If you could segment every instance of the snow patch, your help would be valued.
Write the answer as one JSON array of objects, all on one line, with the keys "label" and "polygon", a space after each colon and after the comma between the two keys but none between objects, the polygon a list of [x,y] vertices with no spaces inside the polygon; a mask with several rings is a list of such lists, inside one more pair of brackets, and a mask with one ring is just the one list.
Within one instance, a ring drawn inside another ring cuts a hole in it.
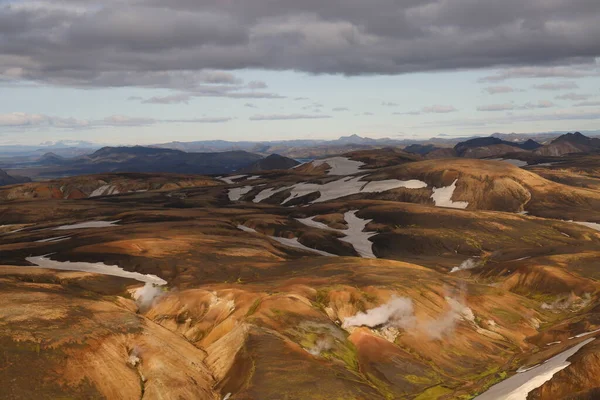
[{"label": "snow patch", "polygon": [[439,188],[433,188],[433,193],[431,197],[437,207],[445,207],[449,208],[466,209],[470,203],[462,201],[456,202],[451,200],[457,185],[458,178],[450,186]]},{"label": "snow patch", "polygon": [[54,228],[51,229],[55,230],[64,230],[77,229],[96,228],[100,228],[114,226],[121,220],[116,220],[114,221],[91,221],[80,223],[69,225],[65,225]]},{"label": "snow patch", "polygon": [[330,175],[350,175],[355,174],[360,172],[360,167],[366,164],[365,163],[358,161],[351,160],[345,157],[332,157],[327,159],[315,160],[312,162],[313,166],[318,167],[326,163],[330,167],[326,174]]},{"label": "snow patch", "polygon": [[596,339],[591,338],[551,358],[542,364],[511,377],[493,386],[487,391],[481,395],[475,398],[475,400],[495,400],[499,399],[508,400],[526,400],[529,393],[541,386],[548,381],[557,373],[566,368],[571,364],[567,359],[574,355],[582,348],[591,342]]},{"label": "snow patch", "polygon": [[89,196],[90,198],[93,197],[104,196],[115,195],[120,193],[116,186],[110,185],[103,185],[92,192]]},{"label": "snow patch", "polygon": [[56,237],[38,240],[34,242],[38,243],[43,243],[58,242],[70,239],[70,236],[59,236],[61,237]]},{"label": "snow patch", "polygon": [[220,180],[228,184],[233,184],[235,180],[241,179],[247,176],[248,175],[233,175],[235,176],[223,177],[217,177],[216,179]]},{"label": "snow patch", "polygon": [[296,220],[307,226],[316,228],[324,230],[328,230],[332,231],[341,232],[341,231],[337,229],[331,228],[327,225],[323,223],[318,222],[313,219],[315,217],[310,217],[308,218],[301,218],[303,219],[297,218]]},{"label": "snow patch", "polygon": [[523,373],[531,370],[539,366],[541,364],[536,364],[536,365],[529,367],[519,367],[516,372],[517,373]]},{"label": "snow patch", "polygon": [[245,232],[252,233],[258,233],[257,231],[249,227],[242,225],[237,225],[237,228]]},{"label": "snow patch", "polygon": [[340,240],[351,244],[359,255],[364,258],[376,258],[372,250],[372,242],[368,239],[378,234],[377,232],[364,232],[365,226],[373,220],[365,220],[356,216],[357,210],[353,210],[345,213],[344,218],[348,225],[348,229],[342,230],[331,228],[324,224],[313,220],[314,217],[301,219],[296,219],[300,222],[308,226],[341,233],[346,236]]},{"label": "snow patch", "polygon": [[572,339],[584,337],[595,333],[600,332],[600,329],[598,329],[596,330],[579,334],[572,337],[569,337],[569,340],[573,340]]},{"label": "snow patch", "polygon": [[165,280],[154,275],[147,275],[135,272],[126,271],[115,265],[107,265],[101,262],[95,263],[84,262],[56,261],[51,259],[46,256],[35,256],[31,257],[27,257],[25,260],[41,268],[61,270],[89,272],[104,275],[115,276],[132,279],[146,283],[155,284],[161,286],[167,283]]},{"label": "snow patch", "polygon": [[249,192],[253,189],[253,186],[243,186],[245,187],[241,187],[233,188],[228,190],[228,196],[230,201],[238,201],[241,197]]},{"label": "snow patch", "polygon": [[378,181],[361,181],[366,176],[359,176],[357,177],[347,177],[322,184],[308,183],[302,182],[291,186],[278,188],[269,188],[262,191],[256,195],[253,201],[256,203],[268,198],[275,194],[287,190],[292,190],[290,195],[280,203],[283,204],[293,199],[307,195],[318,191],[321,196],[317,199],[310,202],[312,203],[318,203],[340,198],[359,193],[379,193],[398,188],[418,189],[428,187],[425,182],[414,180],[403,181],[394,179]]},{"label": "snow patch", "polygon": [[286,246],[295,248],[303,250],[324,256],[333,257],[338,257],[336,255],[323,251],[307,247],[298,241],[298,238],[294,238],[290,239],[281,237],[276,237],[270,236],[270,238]]},{"label": "snow patch", "polygon": [[340,231],[347,236],[340,240],[351,244],[359,255],[364,258],[376,258],[372,250],[372,242],[368,239],[378,234],[375,232],[364,232],[366,225],[373,220],[365,220],[356,216],[357,210],[349,211],[344,214],[344,218],[348,225],[348,229]]},{"label": "snow patch", "polygon": [[569,222],[574,223],[580,225],[588,227],[595,230],[600,231],[600,224],[598,223],[588,222],[576,221],[570,220],[572,221],[566,221]]},{"label": "snow patch", "polygon": [[271,188],[265,189],[260,192],[254,197],[253,202],[255,203],[259,203],[264,200],[274,195],[275,194],[280,192],[292,188],[290,187],[282,187],[278,188]]}]

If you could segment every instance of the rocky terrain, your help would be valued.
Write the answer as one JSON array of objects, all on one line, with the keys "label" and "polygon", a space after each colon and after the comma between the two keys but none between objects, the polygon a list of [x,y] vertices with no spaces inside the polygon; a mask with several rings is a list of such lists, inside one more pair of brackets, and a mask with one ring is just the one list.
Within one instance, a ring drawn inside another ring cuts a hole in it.
[{"label": "rocky terrain", "polygon": [[[461,157],[437,160],[395,149],[368,149],[310,162],[287,169],[218,176],[104,173],[0,188],[0,386],[10,399],[102,398],[113,399],[416,399],[525,398],[530,399],[593,398],[600,388],[597,334],[600,328],[598,266],[600,262],[600,156],[592,154],[544,162],[540,159],[518,165],[509,158],[490,160]],[[520,149],[534,157],[537,150]]]}]

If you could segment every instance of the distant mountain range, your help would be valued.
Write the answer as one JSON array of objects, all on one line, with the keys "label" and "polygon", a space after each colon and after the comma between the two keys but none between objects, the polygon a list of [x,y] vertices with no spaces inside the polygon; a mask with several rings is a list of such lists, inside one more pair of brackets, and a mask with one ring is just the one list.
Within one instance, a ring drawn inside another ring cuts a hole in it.
[{"label": "distant mountain range", "polygon": [[0,169],[0,186],[12,185],[13,184],[24,183],[29,182],[32,180],[30,179],[25,177],[17,176],[12,176],[7,173],[3,170]]},{"label": "distant mountain range", "polygon": [[266,157],[244,151],[230,151],[206,153],[196,153],[177,150],[149,147],[136,146],[132,147],[104,147],[90,154],[71,158],[66,158],[52,152],[45,154],[34,162],[20,163],[16,170],[22,174],[27,175],[40,179],[92,174],[125,172],[134,173],[166,173],[210,175],[225,174],[241,171],[254,172],[265,170],[291,168],[299,163],[295,160],[277,155]]},{"label": "distant mountain range", "polygon": [[550,156],[559,157],[568,154],[600,151],[600,138],[590,138],[578,132],[561,135],[546,144],[542,144],[530,138],[524,141],[515,141],[516,137],[510,137],[510,141],[494,136],[470,139],[456,144],[452,149],[440,147],[431,144],[423,145],[416,144],[406,147],[405,151],[421,155],[427,158],[442,158],[451,157],[480,158],[499,157],[507,155],[525,154],[536,156]]},{"label": "distant mountain range", "polygon": [[[311,158],[342,153],[364,149],[375,149],[385,147],[404,147],[414,145],[432,145],[437,147],[450,148],[461,142],[480,137],[481,136],[457,137],[451,138],[442,135],[426,139],[385,138],[375,139],[362,137],[355,134],[332,140],[319,140],[309,139],[266,141],[239,141],[209,140],[186,142],[177,141],[146,146],[157,148],[176,150],[187,152],[204,153],[234,151],[245,151],[265,156],[276,154],[293,158]],[[46,142],[39,145],[0,145],[0,161],[9,159],[20,162],[35,161],[45,154],[50,152],[60,157],[71,158],[92,153],[105,146],[85,141],[66,141]],[[508,142],[524,142],[531,139],[542,144],[547,144],[567,132],[519,133],[496,133],[490,136]],[[588,136],[600,135],[600,131],[582,132]]]},{"label": "distant mountain range", "polygon": [[[511,158],[525,157],[528,161],[535,162],[534,157],[558,157],[566,154],[595,152],[600,150],[600,138],[592,138],[578,132],[556,136],[550,133],[536,135],[537,141],[528,135],[510,134],[496,134],[492,136],[468,138],[457,142],[457,139],[436,138],[416,143],[412,140],[377,139],[363,138],[356,135],[347,136],[331,141],[299,140],[258,143],[252,142],[205,141],[197,142],[175,142],[153,146],[105,147],[94,151],[88,148],[86,154],[79,154],[79,150],[64,147],[67,143],[53,144],[48,146],[52,151],[34,156],[19,156],[0,159],[0,168],[12,168],[17,175],[29,176],[36,180],[77,175],[121,172],[167,173],[215,175],[237,172],[255,172],[266,170],[291,168],[298,164],[297,159],[312,159],[364,150],[375,150],[385,148],[403,149],[407,152],[429,159],[458,157],[469,158],[499,158],[507,155]],[[13,182],[7,175],[2,182]],[[87,146],[89,143],[73,143]],[[199,149],[208,150],[199,153]]]}]

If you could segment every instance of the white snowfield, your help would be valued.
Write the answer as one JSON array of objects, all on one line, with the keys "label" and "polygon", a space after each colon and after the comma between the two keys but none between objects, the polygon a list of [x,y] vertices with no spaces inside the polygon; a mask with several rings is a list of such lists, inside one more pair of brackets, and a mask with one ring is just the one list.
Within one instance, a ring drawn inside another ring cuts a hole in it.
[{"label": "white snowfield", "polygon": [[258,203],[270,197],[276,193],[292,188],[290,187],[281,187],[279,188],[271,188],[265,189],[257,194],[254,198],[253,201],[254,203]]},{"label": "white snowfield", "polygon": [[52,260],[46,256],[36,256],[32,257],[27,257],[25,260],[41,268],[61,270],[89,272],[104,275],[116,276],[126,278],[133,279],[141,282],[154,284],[157,285],[164,285],[168,283],[166,281],[154,275],[147,275],[135,272],[126,271],[115,265],[107,265],[101,262],[96,263],[80,262],[72,262],[68,261],[64,262]]},{"label": "white snowfield", "polygon": [[318,167],[324,164],[326,164],[330,167],[327,172],[328,175],[352,175],[361,172],[359,168],[366,164],[365,163],[358,161],[351,160],[345,157],[333,157],[325,159],[317,160],[312,161],[313,166]]},{"label": "white snowfield", "polygon": [[316,228],[324,230],[328,230],[333,231],[340,232],[342,231],[337,229],[331,228],[325,224],[320,222],[314,221],[314,217],[311,217],[307,218],[297,218],[296,220],[307,226]]},{"label": "white snowfield", "polygon": [[592,334],[600,332],[600,329],[598,329],[593,331],[587,332],[586,332],[576,335],[572,337],[569,337],[569,340],[573,340],[572,339],[584,337]]},{"label": "white snowfield", "polygon": [[121,220],[116,220],[114,221],[91,221],[69,225],[65,225],[54,228],[51,229],[55,230],[64,230],[77,229],[96,228],[100,228],[114,226]]},{"label": "white snowfield", "polygon": [[368,239],[371,237],[377,235],[377,232],[364,232],[366,225],[373,220],[365,220],[356,216],[358,210],[350,211],[345,213],[344,217],[348,225],[348,230],[341,231],[347,236],[340,240],[351,244],[359,255],[364,258],[376,258],[372,250],[372,242]]},{"label": "white snowfield", "polygon": [[[291,239],[279,237],[267,236],[270,238],[286,246],[295,248],[299,249],[324,256],[334,257],[338,257],[337,255],[311,248],[308,247],[299,242],[297,237]],[[237,225],[237,228],[245,232],[252,233],[258,233],[257,231],[251,228],[247,227],[243,225]]]},{"label": "white snowfield", "polygon": [[575,354],[582,348],[591,342],[596,339],[591,338],[551,358],[542,364],[511,377],[493,386],[487,391],[481,395],[475,398],[475,400],[526,400],[529,393],[542,385],[551,379],[555,374],[568,367],[570,363],[567,359]]},{"label": "white snowfield", "polygon": [[372,250],[372,242],[368,239],[378,234],[375,232],[364,232],[366,225],[373,220],[365,220],[356,216],[357,210],[353,210],[345,213],[344,218],[348,225],[348,228],[344,230],[335,229],[319,222],[313,220],[314,216],[310,218],[296,219],[300,222],[308,226],[320,229],[333,231],[341,233],[346,236],[340,240],[351,244],[359,255],[364,258],[376,258]]},{"label": "white snowfield", "polygon": [[272,196],[276,193],[288,190],[292,193],[280,203],[283,204],[293,199],[307,195],[319,191],[320,197],[310,203],[318,203],[340,198],[359,193],[378,193],[399,188],[417,189],[427,187],[427,183],[417,180],[412,180],[404,181],[395,179],[378,181],[363,181],[364,176],[360,176],[354,177],[350,176],[323,184],[307,183],[303,182],[290,186],[278,188],[269,188],[262,191],[256,195],[253,201],[257,203]]},{"label": "white snowfield", "polygon": [[457,185],[458,179],[456,179],[450,186],[439,188],[433,188],[433,193],[431,196],[436,206],[441,207],[461,209],[466,209],[470,203],[461,201],[455,202],[451,200]]},{"label": "white snowfield", "polygon": [[228,196],[231,202],[232,201],[238,201],[242,196],[246,194],[250,191],[252,190],[253,186],[243,186],[245,187],[241,187],[233,188],[228,190]]},{"label": "white snowfield", "polygon": [[572,221],[568,221],[576,224],[588,227],[595,230],[600,231],[600,224],[598,223],[588,222],[574,221],[570,220]]},{"label": "white snowfield", "polygon": [[59,236],[61,237],[56,237],[38,240],[34,242],[38,243],[44,243],[57,242],[66,240],[70,239],[70,236]]},{"label": "white snowfield", "polygon": [[90,197],[106,196],[120,194],[119,190],[115,186],[106,184],[100,187],[93,191],[89,196]]},{"label": "white snowfield", "polygon": [[494,159],[489,159],[489,161],[500,161],[508,163],[518,167],[523,167],[528,165],[529,164],[525,161],[514,159],[507,159],[498,158]]},{"label": "white snowfield", "polygon": [[333,257],[338,257],[338,256],[327,252],[307,247],[298,241],[298,238],[294,238],[290,239],[281,237],[268,236],[272,239],[286,246],[296,248],[324,256]]},{"label": "white snowfield", "polygon": [[245,232],[252,233],[258,233],[257,231],[249,227],[242,225],[237,225],[237,228]]},{"label": "white snowfield", "polygon": [[235,179],[236,180],[246,177],[248,175],[233,175],[235,176],[223,177],[219,177],[215,178],[218,179],[228,184],[233,184]]}]

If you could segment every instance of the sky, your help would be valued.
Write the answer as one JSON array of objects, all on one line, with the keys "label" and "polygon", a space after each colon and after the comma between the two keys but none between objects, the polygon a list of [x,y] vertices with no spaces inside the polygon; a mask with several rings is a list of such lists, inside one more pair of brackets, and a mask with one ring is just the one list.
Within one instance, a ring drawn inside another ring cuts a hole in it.
[{"label": "sky", "polygon": [[217,139],[242,140],[332,139],[353,134],[376,138],[416,139],[437,136],[465,136],[516,132],[583,131],[600,129],[600,4],[598,0],[77,0],[30,1],[0,0],[0,144],[35,144],[65,140],[80,140],[106,144],[140,144]]}]

